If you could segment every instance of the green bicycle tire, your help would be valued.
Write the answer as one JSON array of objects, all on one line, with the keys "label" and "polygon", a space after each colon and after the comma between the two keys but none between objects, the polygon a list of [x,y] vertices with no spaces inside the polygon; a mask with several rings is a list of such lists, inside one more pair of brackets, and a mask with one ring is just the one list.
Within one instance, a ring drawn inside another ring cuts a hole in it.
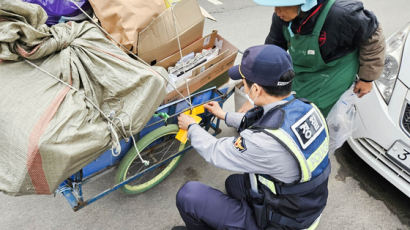
[{"label": "green bicycle tire", "polygon": [[[179,162],[182,156],[183,155],[176,157],[169,162],[163,170],[158,173],[155,177],[141,184],[135,185],[130,185],[127,184],[120,188],[124,193],[129,194],[138,194],[146,191],[150,189],[158,184],[162,181],[175,169]],[[171,124],[172,125],[163,126],[152,131],[146,135],[140,140],[135,144],[141,153],[149,146],[154,142],[159,139],[168,135],[175,135],[179,129],[177,125]],[[131,165],[134,160],[140,161],[137,155],[137,152],[134,147],[129,150],[121,161],[118,168],[116,175],[116,182],[120,183],[126,179],[126,176]],[[184,150],[185,144],[180,144],[178,151]]]}]

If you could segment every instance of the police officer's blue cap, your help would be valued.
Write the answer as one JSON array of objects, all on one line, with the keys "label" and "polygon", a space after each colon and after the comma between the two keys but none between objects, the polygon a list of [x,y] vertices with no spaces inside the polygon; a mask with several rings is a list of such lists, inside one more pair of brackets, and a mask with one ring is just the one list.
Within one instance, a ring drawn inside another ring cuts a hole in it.
[{"label": "police officer's blue cap", "polygon": [[284,85],[283,82],[279,82],[280,77],[289,71],[293,69],[291,58],[289,54],[283,49],[277,46],[273,45],[261,45],[259,46],[254,46],[249,48],[244,52],[241,63],[240,65],[234,66],[229,69],[228,74],[230,78],[234,80],[245,79],[263,86],[277,86]]}]

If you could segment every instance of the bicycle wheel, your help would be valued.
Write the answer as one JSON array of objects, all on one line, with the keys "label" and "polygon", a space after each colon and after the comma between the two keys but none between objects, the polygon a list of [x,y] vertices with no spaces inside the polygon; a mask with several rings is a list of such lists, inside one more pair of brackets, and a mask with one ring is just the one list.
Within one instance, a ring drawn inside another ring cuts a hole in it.
[{"label": "bicycle wheel", "polygon": [[[180,143],[175,137],[179,129],[177,125],[170,125],[161,127],[149,133],[136,143],[136,145],[143,159],[147,160],[151,163],[148,167],[144,165],[138,157],[137,152],[134,147],[129,151],[121,161],[116,176],[116,182],[119,183],[157,163],[158,163],[167,158],[184,149],[185,145]],[[179,162],[182,156],[178,156],[170,161],[170,162],[147,172],[139,178],[121,187],[122,191],[128,194],[136,194],[141,193],[155,186],[167,177],[175,168]]]}]

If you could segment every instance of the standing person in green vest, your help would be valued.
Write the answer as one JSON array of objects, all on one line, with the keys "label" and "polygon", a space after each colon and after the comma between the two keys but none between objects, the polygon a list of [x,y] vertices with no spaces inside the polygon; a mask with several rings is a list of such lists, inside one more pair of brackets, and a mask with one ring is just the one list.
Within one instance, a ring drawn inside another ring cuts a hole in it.
[{"label": "standing person in green vest", "polygon": [[372,90],[372,81],[378,79],[382,72],[384,63],[385,42],[381,27],[373,13],[364,9],[362,2],[354,0],[253,0],[258,4],[268,6],[275,6],[275,11],[272,18],[272,23],[269,34],[264,43],[277,45],[288,51],[292,58],[296,75],[293,84],[292,90],[296,92],[297,97],[305,98],[316,104],[324,115],[326,116],[343,93],[355,82],[354,91],[360,98]]}]

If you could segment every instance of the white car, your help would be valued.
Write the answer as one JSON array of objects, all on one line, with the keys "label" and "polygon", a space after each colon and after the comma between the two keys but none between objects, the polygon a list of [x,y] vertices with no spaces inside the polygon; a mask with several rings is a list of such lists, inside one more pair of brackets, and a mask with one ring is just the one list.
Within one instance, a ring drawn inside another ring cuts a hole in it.
[{"label": "white car", "polygon": [[348,143],[355,152],[368,164],[395,186],[410,198],[410,36],[408,36],[410,31],[410,22],[404,29],[391,36],[387,41],[385,65],[383,73],[379,80],[375,81],[373,90],[367,95],[360,99],[356,106],[357,110],[357,114],[355,122],[356,128],[352,137],[348,139]]}]

